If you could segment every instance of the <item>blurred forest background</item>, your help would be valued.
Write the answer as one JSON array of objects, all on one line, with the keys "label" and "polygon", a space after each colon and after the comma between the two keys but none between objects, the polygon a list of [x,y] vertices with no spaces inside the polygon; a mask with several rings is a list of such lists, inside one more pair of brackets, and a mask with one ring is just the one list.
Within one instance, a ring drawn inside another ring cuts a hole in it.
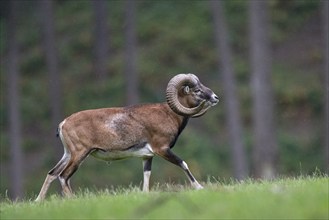
[{"label": "blurred forest background", "polygon": [[[48,0],[2,0],[1,5],[0,23],[1,69],[1,156],[1,198],[30,198],[37,194],[48,172],[62,156],[63,148],[56,134],[57,124],[70,114],[85,109],[128,105],[136,103],[164,102],[166,86],[171,77],[179,73],[192,72],[199,76],[200,80],[220,97],[220,103],[201,118],[192,119],[182,134],[173,150],[187,162],[198,180],[205,181],[215,179],[273,178],[279,176],[294,176],[316,172],[327,173],[328,166],[328,1],[313,0],[225,1],[202,1],[140,0],[136,1]],[[89,157],[72,179],[74,189],[81,188],[99,189],[142,184],[142,161],[136,158],[110,163],[105,163]],[[151,185],[167,182],[185,184],[186,178],[181,170],[160,158],[155,158],[152,176]],[[51,186],[52,193],[59,189],[59,184]]]}]

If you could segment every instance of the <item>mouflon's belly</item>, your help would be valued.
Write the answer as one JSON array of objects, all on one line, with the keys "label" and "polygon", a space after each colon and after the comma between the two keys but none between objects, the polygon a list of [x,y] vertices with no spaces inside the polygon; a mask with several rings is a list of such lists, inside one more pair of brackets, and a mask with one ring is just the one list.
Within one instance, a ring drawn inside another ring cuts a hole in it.
[{"label": "mouflon's belly", "polygon": [[113,160],[119,160],[132,157],[142,157],[140,158],[149,157],[153,157],[154,153],[149,143],[145,143],[136,145],[124,150],[104,151],[99,149],[91,153],[92,156],[99,159],[104,160],[110,161]]}]

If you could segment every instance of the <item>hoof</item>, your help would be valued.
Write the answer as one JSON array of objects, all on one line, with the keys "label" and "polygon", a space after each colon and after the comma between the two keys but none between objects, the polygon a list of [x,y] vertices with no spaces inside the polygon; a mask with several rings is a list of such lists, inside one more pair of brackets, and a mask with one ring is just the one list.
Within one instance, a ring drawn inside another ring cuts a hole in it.
[{"label": "hoof", "polygon": [[196,182],[192,184],[195,190],[200,190],[204,188],[204,187],[197,182]]}]

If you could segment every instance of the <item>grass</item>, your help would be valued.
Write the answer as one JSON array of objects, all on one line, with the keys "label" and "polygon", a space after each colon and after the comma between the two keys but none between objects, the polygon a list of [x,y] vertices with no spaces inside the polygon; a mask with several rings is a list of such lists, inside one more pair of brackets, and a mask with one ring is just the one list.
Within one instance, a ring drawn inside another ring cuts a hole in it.
[{"label": "grass", "polygon": [[158,186],[149,193],[142,193],[137,187],[123,188],[111,191],[91,192],[87,191],[79,192],[75,198],[65,199],[57,195],[50,195],[43,203],[37,203],[30,201],[13,202],[7,201],[1,203],[1,219],[124,219],[135,219],[139,218],[154,219],[230,219],[234,218],[251,219],[328,219],[328,191],[329,177],[305,177],[294,179],[282,179],[270,181],[260,181],[248,180],[243,182],[217,183],[207,182],[204,190],[196,191],[183,187],[178,189],[174,186]]}]

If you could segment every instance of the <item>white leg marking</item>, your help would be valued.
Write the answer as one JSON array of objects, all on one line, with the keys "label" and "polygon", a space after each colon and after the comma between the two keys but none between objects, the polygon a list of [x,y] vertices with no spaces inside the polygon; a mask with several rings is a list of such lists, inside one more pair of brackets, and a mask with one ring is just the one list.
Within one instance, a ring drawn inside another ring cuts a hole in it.
[{"label": "white leg marking", "polygon": [[59,176],[58,178],[62,187],[65,185],[65,179]]},{"label": "white leg marking", "polygon": [[184,161],[182,162],[183,168],[184,169],[189,170],[187,163]]},{"label": "white leg marking", "polygon": [[65,179],[59,176],[60,177],[58,177],[62,187],[62,191],[63,195],[69,198],[73,196],[72,191],[71,193],[71,189],[69,185],[69,179],[66,185],[65,180]]},{"label": "white leg marking", "polygon": [[194,182],[191,183],[191,185],[195,188],[193,189],[199,190],[205,188],[203,186],[196,181]]},{"label": "white leg marking", "polygon": [[143,187],[143,192],[148,192],[149,190],[149,183],[151,172],[152,171],[144,171]]},{"label": "white leg marking", "polygon": [[[193,176],[188,167],[187,163],[184,161],[182,161],[182,167],[185,171],[187,176],[188,176],[188,178],[190,181],[193,188],[199,190],[199,189],[203,189],[202,185],[198,183],[198,182]],[[190,176],[188,175],[191,175],[194,180],[195,181],[192,181]]]},{"label": "white leg marking", "polygon": [[35,201],[42,201],[44,199],[47,192],[52,181],[56,179],[57,178],[56,176],[52,176],[48,174],[45,180],[38,196]]}]

